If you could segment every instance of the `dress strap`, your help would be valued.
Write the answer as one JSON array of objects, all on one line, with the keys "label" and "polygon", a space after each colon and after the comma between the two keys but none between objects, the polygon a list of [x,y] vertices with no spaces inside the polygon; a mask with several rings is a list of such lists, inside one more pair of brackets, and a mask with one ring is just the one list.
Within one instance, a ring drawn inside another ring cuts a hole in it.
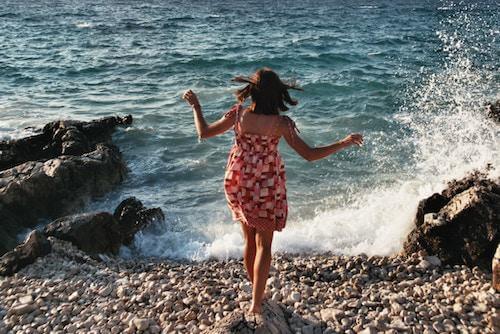
[{"label": "dress strap", "polygon": [[288,125],[288,129],[290,133],[292,140],[293,140],[298,136],[297,133],[298,131],[300,134],[300,131],[297,126],[295,122],[289,117],[288,116],[284,116],[287,121]]},{"label": "dress strap", "polygon": [[241,103],[237,103],[231,107],[231,109],[224,114],[224,117],[230,117],[234,114],[236,114],[235,117],[233,125],[233,127],[236,133],[236,127],[239,121],[241,107]]},{"label": "dress strap", "polygon": [[240,117],[241,103],[239,103],[235,105],[236,112],[236,116],[234,124],[234,130],[237,134],[238,133],[237,128],[238,122],[239,124]]}]

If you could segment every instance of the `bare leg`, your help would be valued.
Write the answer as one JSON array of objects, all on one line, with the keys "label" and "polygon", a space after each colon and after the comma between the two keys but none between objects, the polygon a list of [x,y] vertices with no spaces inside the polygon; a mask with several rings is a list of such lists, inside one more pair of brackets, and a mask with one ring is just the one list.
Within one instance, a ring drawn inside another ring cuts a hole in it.
[{"label": "bare leg", "polygon": [[267,280],[269,273],[271,261],[271,247],[274,231],[264,231],[256,230],[255,239],[257,248],[254,266],[254,280],[252,298],[252,303],[250,310],[255,313],[262,313],[261,306],[262,300],[266,285]]},{"label": "bare leg", "polygon": [[243,257],[243,261],[250,281],[253,285],[254,278],[253,280],[254,274],[254,264],[256,253],[255,232],[256,232],[255,228],[250,227],[241,222],[241,224],[245,240],[245,245]]}]

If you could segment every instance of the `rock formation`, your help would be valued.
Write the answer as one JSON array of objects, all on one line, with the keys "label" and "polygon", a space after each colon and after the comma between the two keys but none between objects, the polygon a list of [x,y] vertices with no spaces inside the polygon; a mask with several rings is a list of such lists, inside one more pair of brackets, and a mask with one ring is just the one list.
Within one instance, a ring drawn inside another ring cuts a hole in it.
[{"label": "rock formation", "polygon": [[118,125],[129,124],[132,120],[131,116],[123,117],[110,117],[90,122],[68,121],[59,121],[48,123],[40,134],[17,140],[0,142],[0,255],[12,249],[17,243],[16,235],[25,229],[33,227],[38,224],[40,219],[54,219],[78,209],[89,197],[103,195],[124,179],[126,168],[118,148],[110,143],[112,130]]},{"label": "rock formation", "polygon": [[108,254],[117,255],[121,245],[131,243],[136,232],[159,220],[163,220],[164,214],[160,208],[146,209],[138,199],[132,197],[126,199],[119,204],[115,211],[115,216],[107,212],[100,212],[77,214],[59,218],[45,226],[42,233],[36,230],[32,231],[24,243],[20,245],[0,258],[0,276],[11,275],[34,261],[37,257],[46,255],[50,250],[50,245],[47,241],[47,236],[70,242],[93,258],[99,260],[99,254]]},{"label": "rock formation", "polygon": [[54,121],[45,125],[39,134],[19,139],[0,142],[0,170],[7,169],[28,161],[45,160],[51,159],[61,155],[79,155],[93,151],[98,143],[107,142],[111,142],[111,135],[117,125],[128,125],[132,123],[132,115],[122,117],[108,117],[88,122],[69,120]]},{"label": "rock formation", "polygon": [[487,173],[476,171],[459,180],[455,180],[449,183],[447,188],[439,194],[434,194],[428,198],[423,200],[419,203],[414,223],[415,227],[409,235],[404,245],[403,254],[408,255],[423,249],[431,254],[436,254],[445,264],[465,264],[472,267],[477,266],[490,271],[492,258],[499,242],[500,234],[500,180],[490,180]]},{"label": "rock formation", "polygon": [[99,212],[95,213],[87,213],[68,216],[60,218],[44,227],[44,232],[46,236],[52,236],[62,240],[68,241],[72,243],[80,249],[90,254],[106,253],[117,254],[121,245],[121,235],[118,223],[110,213],[104,212]]},{"label": "rock formation", "polygon": [[136,232],[143,229],[152,223],[159,220],[164,220],[164,214],[160,208],[156,208],[146,209],[138,199],[134,197],[130,197],[121,202],[115,210],[114,217],[119,223],[119,227],[121,232],[123,244],[127,245],[131,243]]}]

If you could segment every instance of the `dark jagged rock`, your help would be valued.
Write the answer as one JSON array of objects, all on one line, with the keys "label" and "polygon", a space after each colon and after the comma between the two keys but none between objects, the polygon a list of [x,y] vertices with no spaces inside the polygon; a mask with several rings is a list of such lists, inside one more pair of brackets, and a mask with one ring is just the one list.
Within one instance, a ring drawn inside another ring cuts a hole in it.
[{"label": "dark jagged rock", "polygon": [[119,225],[115,218],[110,213],[105,212],[87,213],[68,216],[60,218],[49,224],[44,229],[45,236],[52,236],[62,240],[68,241],[72,243],[82,250],[92,255],[103,253],[117,254],[122,243],[122,238]]},{"label": "dark jagged rock", "polygon": [[110,254],[117,255],[121,245],[131,243],[136,232],[159,220],[164,220],[164,214],[160,208],[146,209],[138,199],[132,197],[122,201],[113,214],[106,212],[97,212],[72,215],[59,218],[45,226],[42,234],[36,230],[32,231],[24,244],[18,246],[12,251],[6,253],[0,259],[0,275],[10,275],[34,261],[36,257],[46,255],[50,250],[50,244],[47,252],[47,237],[53,241],[58,239],[70,242],[96,260],[101,260],[98,254]]},{"label": "dark jagged rock", "polygon": [[500,100],[497,100],[497,101],[493,103],[489,103],[486,105],[488,117],[492,119],[496,122],[500,124]]},{"label": "dark jagged rock", "polygon": [[123,180],[126,170],[119,151],[116,147],[110,144],[97,144],[96,149],[81,156],[63,156],[45,161],[30,161],[4,171],[0,172],[0,215],[3,219],[0,223],[0,230],[8,232],[8,237],[2,236],[2,244],[0,244],[0,255],[16,246],[12,242],[13,233],[18,232],[24,228],[35,226],[40,218],[53,219],[69,213],[83,205],[88,197],[101,195],[107,192]]},{"label": "dark jagged rock", "polygon": [[419,203],[414,223],[415,227],[409,235],[404,245],[403,254],[408,255],[423,249],[431,254],[437,255],[445,264],[465,264],[469,266],[477,266],[490,271],[492,259],[500,238],[500,180],[495,181],[488,178],[487,173],[476,171],[462,179],[449,182],[448,187],[439,194],[435,194]]},{"label": "dark jagged rock", "polygon": [[271,300],[263,302],[262,316],[257,318],[257,320],[251,319],[255,317],[243,313],[243,311],[239,309],[232,312],[209,328],[202,333],[211,334],[231,334],[270,333],[291,334],[293,333],[283,312],[279,304]]},{"label": "dark jagged rock", "polygon": [[51,252],[51,247],[50,243],[47,239],[41,232],[34,230],[27,237],[24,242],[5,254],[0,259],[0,276],[9,276],[28,265],[34,262],[39,256],[43,256]]},{"label": "dark jagged rock", "polygon": [[80,155],[95,150],[97,144],[104,142],[110,142],[112,133],[117,125],[127,125],[132,123],[132,116],[129,115],[124,117],[108,117],[101,119],[88,122],[66,120],[62,121],[56,121],[46,124],[41,133],[21,139],[0,142],[0,170],[4,170],[29,161],[46,160],[54,158],[61,155]]},{"label": "dark jagged rock", "polygon": [[123,242],[126,246],[131,243],[136,232],[146,227],[156,221],[164,219],[164,214],[160,208],[155,208],[147,209],[136,197],[130,197],[121,202],[115,210],[114,215],[115,218],[119,223],[123,238]]},{"label": "dark jagged rock", "polygon": [[116,209],[114,215],[106,212],[78,214],[60,218],[49,224],[45,227],[44,231],[47,236],[52,236],[62,240],[69,241],[85,252],[93,255],[101,253],[105,253],[118,254],[119,249],[122,244],[127,245],[131,243],[136,233],[156,221],[164,219],[164,214],[160,208],[145,208],[142,203],[136,197],[130,197],[120,203]]}]

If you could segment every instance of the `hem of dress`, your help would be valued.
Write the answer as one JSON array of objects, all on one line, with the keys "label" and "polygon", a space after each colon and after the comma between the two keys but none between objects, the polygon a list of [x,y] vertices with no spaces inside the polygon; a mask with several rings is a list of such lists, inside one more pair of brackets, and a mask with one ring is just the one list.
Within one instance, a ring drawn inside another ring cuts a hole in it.
[{"label": "hem of dress", "polygon": [[[252,228],[253,228],[257,229],[257,228],[254,226],[253,226],[243,219],[238,219],[233,217],[232,220],[236,222],[240,222]],[[268,231],[270,230],[278,232],[281,232],[286,226],[286,225],[281,228],[264,229],[263,230]],[[259,230],[262,230],[262,229],[258,229]]]}]

